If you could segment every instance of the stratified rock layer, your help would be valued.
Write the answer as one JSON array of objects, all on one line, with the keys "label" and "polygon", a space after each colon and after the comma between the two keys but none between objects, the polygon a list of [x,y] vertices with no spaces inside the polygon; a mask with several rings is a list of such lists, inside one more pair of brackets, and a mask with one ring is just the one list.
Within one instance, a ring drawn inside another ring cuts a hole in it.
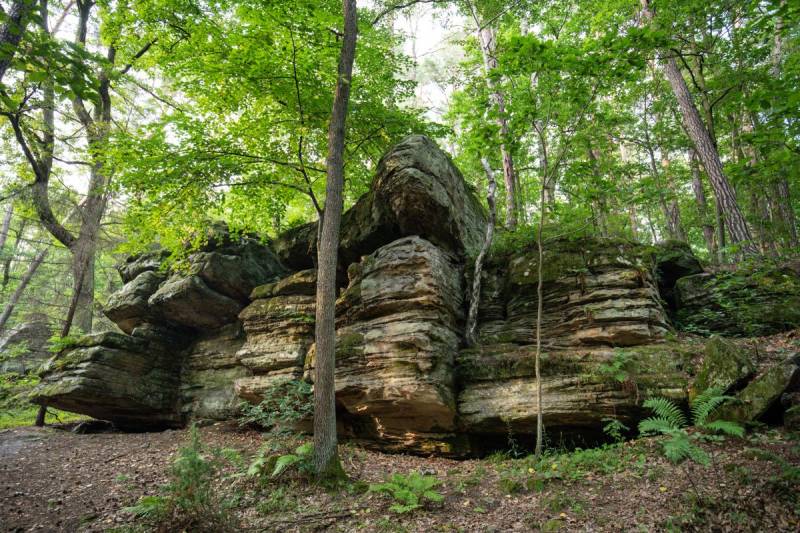
[{"label": "stratified rock layer", "polygon": [[459,345],[462,317],[462,278],[458,262],[450,255],[426,240],[416,237],[409,237],[392,242],[352,265],[348,272],[351,281],[337,303],[336,400],[358,425],[358,432],[381,442],[384,447],[420,451],[446,450],[455,428],[456,409],[452,361]]},{"label": "stratified rock layer", "polygon": [[[506,444],[510,436],[526,438],[534,432],[538,410],[534,366],[539,272],[538,251],[530,245],[489,254],[482,277],[477,346],[465,347],[463,332],[473,259],[484,239],[484,212],[450,159],[426,137],[412,135],[390,150],[380,162],[371,190],[343,215],[336,309],[336,415],[342,434],[386,450],[453,455],[484,451],[493,443]],[[124,428],[151,428],[180,425],[191,419],[224,419],[236,416],[239,401],[260,402],[287,380],[313,380],[316,274],[314,266],[316,223],[289,230],[268,246],[252,235],[236,235],[220,224],[191,239],[200,246],[167,269],[165,252],[156,251],[132,258],[119,268],[125,287],[110,298],[105,312],[126,333],[88,336],[49,361],[33,401],[110,420]],[[543,300],[541,379],[545,428],[552,439],[567,434],[598,435],[608,417],[632,426],[645,414],[641,406],[646,397],[665,396],[684,402],[708,387],[721,387],[740,400],[726,407],[728,415],[744,421],[756,420],[782,401],[788,423],[796,419],[798,379],[796,359],[762,362],[743,344],[720,339],[671,341],[670,316],[692,331],[742,333],[745,324],[757,324],[759,333],[800,324],[800,292],[796,274],[773,268],[749,281],[738,274],[705,275],[687,245],[674,242],[652,247],[619,240],[579,238],[548,241],[542,266]]]},{"label": "stratified rock layer", "polygon": [[[605,345],[630,346],[662,341],[668,329],[668,320],[653,278],[649,252],[645,247],[624,241],[584,239],[576,241],[563,240],[548,244],[542,269],[544,314],[542,324],[542,337],[549,347]],[[505,343],[530,344],[535,341],[537,305],[538,254],[534,248],[495,256],[490,261],[482,285],[479,334],[483,344]]]}]

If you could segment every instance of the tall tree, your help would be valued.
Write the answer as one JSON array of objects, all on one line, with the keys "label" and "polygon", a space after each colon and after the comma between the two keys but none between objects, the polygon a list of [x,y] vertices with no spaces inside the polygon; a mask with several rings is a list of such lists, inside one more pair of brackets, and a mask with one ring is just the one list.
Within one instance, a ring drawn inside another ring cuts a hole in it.
[{"label": "tall tree", "polygon": [[[694,103],[692,96],[675,59],[674,54],[669,53],[662,63],[662,67],[678,102],[686,129],[705,168],[725,216],[732,243],[738,245],[743,253],[756,255],[758,251],[754,244],[749,228],[740,208],[734,191],[723,170],[718,150]],[[652,25],[655,16],[648,0],[641,0],[643,18]]]},{"label": "tall tree", "polygon": [[9,11],[6,15],[6,22],[0,28],[0,82],[2,82],[4,76],[16,53],[18,47],[32,14],[34,13],[37,0],[14,0]]},{"label": "tall tree", "polygon": [[342,473],[337,450],[336,414],[335,405],[335,326],[336,278],[340,225],[343,206],[344,155],[346,124],[358,30],[358,17],[356,0],[343,0],[343,12],[344,24],[337,79],[328,132],[328,150],[326,162],[326,198],[322,218],[317,254],[316,318],[315,329],[316,350],[314,392],[314,467],[317,477],[322,479],[339,477]]},{"label": "tall tree", "polygon": [[509,132],[508,120],[506,116],[506,97],[493,78],[493,71],[498,68],[496,30],[492,27],[493,22],[482,20],[476,7],[471,1],[467,0],[467,6],[473,19],[480,46],[483,62],[485,82],[491,94],[496,114],[496,123],[499,129],[500,141],[500,150],[506,194],[506,227],[512,231],[517,225],[518,202],[517,187],[517,181],[512,154],[508,146]]}]

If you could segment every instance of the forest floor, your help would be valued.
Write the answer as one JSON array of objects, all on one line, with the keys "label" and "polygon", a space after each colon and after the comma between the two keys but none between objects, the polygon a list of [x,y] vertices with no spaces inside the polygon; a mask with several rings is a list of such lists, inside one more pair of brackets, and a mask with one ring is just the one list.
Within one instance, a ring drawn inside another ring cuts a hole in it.
[{"label": "forest floor", "polygon": [[[294,470],[275,480],[244,475],[249,463],[266,441],[273,449],[290,450],[298,444],[296,438],[274,438],[227,422],[199,429],[206,454],[223,448],[239,452],[219,454],[232,460],[214,473],[214,500],[230,531],[547,531],[696,530],[735,531],[800,531],[800,436],[781,429],[761,428],[745,438],[702,444],[714,457],[708,468],[692,463],[674,464],[664,459],[658,438],[648,438],[587,450],[548,454],[542,461],[499,454],[483,459],[460,460],[383,454],[346,443],[339,448],[350,483],[333,491],[305,481]],[[189,430],[173,430],[156,433],[72,433],[68,426],[43,428],[24,427],[0,431],[0,531],[147,531],[141,520],[124,508],[135,504],[142,496],[159,494],[179,448],[189,440]],[[392,500],[385,494],[366,491],[368,484],[384,482],[389,474],[416,471],[437,476],[443,501],[400,515],[390,510]],[[167,524],[161,531],[177,530]]]}]

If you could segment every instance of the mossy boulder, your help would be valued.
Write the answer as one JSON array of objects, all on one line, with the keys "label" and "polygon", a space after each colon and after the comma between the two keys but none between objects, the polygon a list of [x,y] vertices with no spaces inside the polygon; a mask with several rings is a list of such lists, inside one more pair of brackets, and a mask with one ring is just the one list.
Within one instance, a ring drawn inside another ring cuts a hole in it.
[{"label": "mossy boulder", "polygon": [[735,401],[725,405],[717,411],[716,418],[720,419],[731,420],[742,423],[756,421],[779,399],[786,390],[795,386],[800,382],[800,368],[796,357],[770,366],[754,379],[743,389],[735,395]]},{"label": "mossy boulder", "polygon": [[715,387],[726,393],[743,383],[755,373],[756,369],[753,354],[750,350],[729,340],[724,339],[718,336],[713,336],[706,345],[702,364],[690,389],[690,401],[708,388]]},{"label": "mossy boulder", "polygon": [[676,285],[676,323],[681,330],[705,334],[716,333],[733,336],[750,336],[767,335],[791,329],[800,326],[800,276],[792,269],[772,266],[764,267],[747,266],[736,271],[700,274],[679,279]]}]

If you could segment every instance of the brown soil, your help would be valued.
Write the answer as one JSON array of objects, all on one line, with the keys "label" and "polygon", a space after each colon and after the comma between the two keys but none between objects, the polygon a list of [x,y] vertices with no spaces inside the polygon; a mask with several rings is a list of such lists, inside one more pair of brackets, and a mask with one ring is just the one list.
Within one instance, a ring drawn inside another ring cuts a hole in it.
[{"label": "brown soil", "polygon": [[[341,447],[343,464],[351,479],[367,483],[382,482],[388,474],[416,471],[434,474],[443,482],[439,489],[446,500],[412,513],[397,515],[388,510],[391,502],[385,495],[354,490],[327,491],[291,475],[277,481],[260,481],[240,476],[220,476],[218,486],[221,496],[238,500],[230,512],[232,530],[267,531],[574,531],[667,530],[672,526],[687,530],[748,531],[800,531],[800,503],[797,496],[798,484],[781,479],[787,465],[800,466],[800,447],[792,435],[772,430],[714,445],[715,467],[676,466],[663,459],[658,441],[645,439],[620,447],[603,458],[576,463],[565,457],[554,457],[543,486],[525,486],[529,480],[543,477],[541,473],[530,473],[530,462],[498,458],[466,461],[382,454],[347,444]],[[0,531],[138,531],[143,529],[124,508],[135,503],[140,496],[156,494],[165,482],[174,453],[188,438],[187,430],[134,434],[115,433],[75,434],[65,429],[26,427],[0,432]],[[229,423],[201,428],[202,441],[210,447],[238,449],[246,461],[264,444],[266,437],[255,431],[242,431]],[[774,458],[757,457],[751,449],[767,450],[786,461],[783,469]]]}]

